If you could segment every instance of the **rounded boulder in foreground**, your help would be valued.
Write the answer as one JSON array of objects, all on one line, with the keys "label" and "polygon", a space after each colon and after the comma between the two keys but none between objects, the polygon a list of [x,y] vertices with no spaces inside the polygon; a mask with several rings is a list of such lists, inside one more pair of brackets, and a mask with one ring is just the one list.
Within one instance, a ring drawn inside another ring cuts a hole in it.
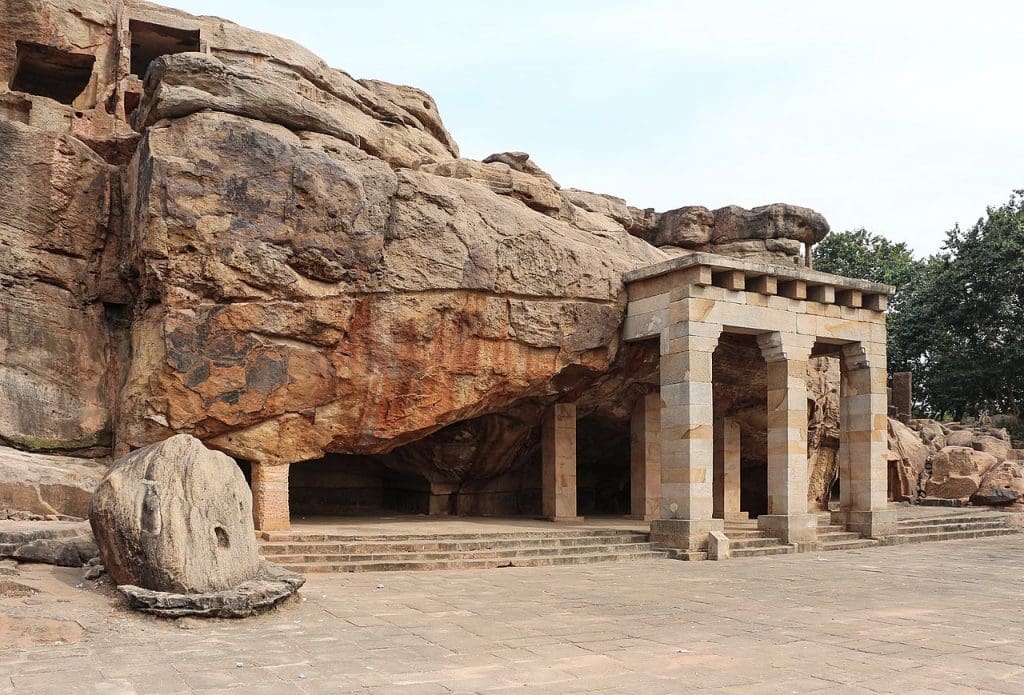
[{"label": "rounded boulder in foreground", "polygon": [[251,509],[251,495],[242,473],[234,460],[222,453],[207,449],[197,438],[182,434],[137,450],[114,463],[100,483],[90,503],[89,518],[104,566],[116,583],[133,585],[154,591],[184,594],[200,594],[228,590],[255,578],[261,571]]}]

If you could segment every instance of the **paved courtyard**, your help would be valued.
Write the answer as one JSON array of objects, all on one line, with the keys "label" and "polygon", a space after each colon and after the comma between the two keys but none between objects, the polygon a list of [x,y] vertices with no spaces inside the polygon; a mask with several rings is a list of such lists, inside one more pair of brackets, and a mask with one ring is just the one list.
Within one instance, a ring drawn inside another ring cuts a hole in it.
[{"label": "paved courtyard", "polygon": [[274,613],[244,621],[162,621],[124,612],[109,588],[81,582],[81,572],[34,566],[13,579],[40,589],[36,596],[0,598],[0,693],[162,693],[234,691],[244,693],[683,693],[704,690],[741,693],[1024,692],[1023,535],[1001,538],[701,563],[664,560],[578,567],[311,576],[301,598]]}]

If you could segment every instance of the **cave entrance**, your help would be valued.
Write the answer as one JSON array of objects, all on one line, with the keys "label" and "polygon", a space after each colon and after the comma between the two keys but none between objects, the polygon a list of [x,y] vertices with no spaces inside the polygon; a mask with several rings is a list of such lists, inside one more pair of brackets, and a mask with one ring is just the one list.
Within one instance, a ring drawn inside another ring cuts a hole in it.
[{"label": "cave entrance", "polygon": [[200,31],[175,28],[137,20],[130,20],[129,27],[131,38],[130,70],[133,75],[143,79],[151,62],[161,56],[170,54],[201,51]]},{"label": "cave entrance", "polygon": [[18,41],[16,45],[16,60],[10,87],[12,91],[24,92],[52,99],[64,104],[71,105],[86,89],[91,79],[95,59],[94,55],[66,52],[53,47],[40,44]]},{"label": "cave entrance", "polygon": [[317,516],[376,516],[400,514],[427,514],[430,510],[430,486],[425,477],[409,472],[399,472],[388,469],[376,457],[366,456],[330,454],[322,458],[291,465],[288,478],[290,514],[294,517]]},{"label": "cave entrance", "polygon": [[714,424],[713,465],[713,516],[728,521],[740,521],[755,517],[768,512],[767,421],[767,368],[755,335],[723,332],[712,357],[712,377]]},{"label": "cave entrance", "polygon": [[609,515],[623,516],[630,514],[631,497],[630,492],[630,447],[631,443],[629,422],[622,423],[612,419],[591,414],[577,421],[577,513],[582,516]]}]

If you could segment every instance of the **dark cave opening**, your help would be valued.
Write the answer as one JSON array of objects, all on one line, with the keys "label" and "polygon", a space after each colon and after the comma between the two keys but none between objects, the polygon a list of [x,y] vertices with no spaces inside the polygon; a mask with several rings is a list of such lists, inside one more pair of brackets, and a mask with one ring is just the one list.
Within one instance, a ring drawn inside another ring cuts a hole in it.
[{"label": "dark cave opening", "polygon": [[409,472],[397,472],[385,467],[377,457],[369,456],[328,454],[323,458],[292,464],[289,473],[289,503],[292,516],[370,516],[386,514],[428,514],[430,509],[430,486],[425,477]]},{"label": "dark cave opening", "polygon": [[64,104],[71,105],[85,90],[91,79],[95,59],[94,55],[66,52],[53,47],[40,44],[17,41],[17,54],[13,77],[10,84],[10,89],[53,99]]},{"label": "dark cave opening", "polygon": [[628,422],[622,423],[612,419],[598,416],[586,416],[577,421],[577,514],[582,516],[605,515],[626,515],[630,513],[630,427]]},{"label": "dark cave opening", "polygon": [[200,31],[174,28],[137,20],[130,20],[131,47],[130,66],[131,73],[143,79],[151,62],[160,56],[185,52],[198,52],[200,48]]}]

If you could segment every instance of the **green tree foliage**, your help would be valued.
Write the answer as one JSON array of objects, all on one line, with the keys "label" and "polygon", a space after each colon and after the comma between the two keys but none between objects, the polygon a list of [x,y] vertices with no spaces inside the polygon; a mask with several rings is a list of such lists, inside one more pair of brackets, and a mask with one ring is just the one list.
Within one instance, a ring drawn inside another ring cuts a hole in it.
[{"label": "green tree foliage", "polygon": [[863,229],[830,234],[813,249],[813,261],[814,269],[829,273],[887,284],[895,287],[896,291],[890,301],[888,317],[889,338],[887,347],[890,371],[908,371],[915,355],[907,351],[903,326],[905,297],[914,285],[926,263],[914,258],[913,253],[905,243],[894,243],[882,236],[873,234]]},{"label": "green tree foliage", "polygon": [[892,284],[898,288],[889,316],[889,368],[893,371],[914,371],[915,399],[929,415],[956,417],[1002,411],[1020,416],[1024,410],[1024,191],[1016,191],[1005,205],[990,209],[970,230],[951,229],[941,252],[923,261],[915,260],[904,244],[895,244],[863,230],[830,235],[815,250],[816,269]]}]

